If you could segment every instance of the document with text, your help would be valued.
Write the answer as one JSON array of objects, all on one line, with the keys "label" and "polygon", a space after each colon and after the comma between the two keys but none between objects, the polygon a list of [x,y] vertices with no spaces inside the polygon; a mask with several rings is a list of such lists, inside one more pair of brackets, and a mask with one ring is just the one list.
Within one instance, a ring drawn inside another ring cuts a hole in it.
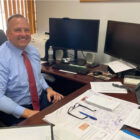
[{"label": "document with text", "polygon": [[[111,140],[112,135],[122,128],[124,121],[128,116],[131,111],[138,107],[138,105],[130,102],[119,99],[99,93],[97,93],[90,89],[85,92],[81,95],[71,101],[55,111],[49,114],[44,116],[43,121],[48,121],[54,124],[55,124],[54,129],[54,134],[57,139],[55,140],[66,140],[72,140],[74,136],[75,140],[92,140],[96,139],[101,140]],[[112,111],[108,111],[106,110],[93,105],[91,105],[86,102],[86,98],[90,98],[95,94],[98,96],[105,97],[114,101],[119,102],[119,105]],[[85,112],[83,113],[88,114],[86,118],[81,114],[79,113],[81,112]],[[71,137],[67,137],[69,133],[70,135],[71,133]],[[76,103],[80,104],[80,107],[76,105],[78,104]],[[62,133],[62,130],[64,130],[64,133]],[[95,118],[97,119],[92,119]]]},{"label": "document with text", "polygon": [[124,132],[120,130],[121,131],[117,132],[115,136],[112,136],[114,137],[110,140],[137,140],[139,139],[135,137],[125,133]]},{"label": "document with text", "polygon": [[96,92],[105,93],[114,93],[127,94],[127,90],[124,88],[117,87],[113,86],[113,84],[122,85],[122,83],[121,82],[117,82],[113,81],[115,82],[90,82],[91,86],[91,89]]},{"label": "document with text", "polygon": [[124,124],[128,125],[129,126],[140,130],[140,109],[137,109],[133,110],[125,121]]},{"label": "document with text", "polygon": [[137,67],[127,62],[120,60],[115,60],[117,61],[113,61],[106,64],[116,73],[128,70],[136,68]]}]

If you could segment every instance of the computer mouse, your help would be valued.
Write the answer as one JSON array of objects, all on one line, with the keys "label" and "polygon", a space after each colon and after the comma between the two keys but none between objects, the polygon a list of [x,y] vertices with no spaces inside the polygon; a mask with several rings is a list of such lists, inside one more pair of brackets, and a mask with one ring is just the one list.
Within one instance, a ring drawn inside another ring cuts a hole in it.
[{"label": "computer mouse", "polygon": [[98,71],[94,71],[93,74],[95,76],[102,75],[102,72]]}]

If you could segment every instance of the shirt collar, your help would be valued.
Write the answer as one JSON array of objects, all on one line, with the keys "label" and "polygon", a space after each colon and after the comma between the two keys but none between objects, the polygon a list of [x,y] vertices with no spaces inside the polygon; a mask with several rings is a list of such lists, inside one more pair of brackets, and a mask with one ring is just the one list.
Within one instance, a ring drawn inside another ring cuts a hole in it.
[{"label": "shirt collar", "polygon": [[21,55],[24,50],[27,54],[29,53],[28,48],[28,44],[27,46],[23,51],[22,49],[15,47],[10,41],[6,42],[8,43],[8,47],[9,45],[11,49],[18,54]]}]

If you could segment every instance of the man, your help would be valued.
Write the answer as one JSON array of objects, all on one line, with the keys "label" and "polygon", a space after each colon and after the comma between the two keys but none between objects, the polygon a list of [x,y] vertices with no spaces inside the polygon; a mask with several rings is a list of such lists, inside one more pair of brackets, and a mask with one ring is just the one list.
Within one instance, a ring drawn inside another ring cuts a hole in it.
[{"label": "man", "polygon": [[[51,102],[55,103],[63,98],[64,97],[60,94],[56,92],[51,88],[50,88],[43,78],[41,74],[40,56],[36,49],[33,46],[29,45],[30,40],[31,42],[31,37],[29,25],[27,19],[21,15],[17,14],[12,16],[8,19],[7,28],[6,34],[8,39],[5,43],[0,46],[0,112],[0,119],[4,121],[9,126],[17,123],[36,114],[37,113],[42,109],[48,106]],[[30,95],[33,93],[35,95]],[[32,70],[32,72],[28,71]],[[31,88],[34,87],[36,88]]]}]

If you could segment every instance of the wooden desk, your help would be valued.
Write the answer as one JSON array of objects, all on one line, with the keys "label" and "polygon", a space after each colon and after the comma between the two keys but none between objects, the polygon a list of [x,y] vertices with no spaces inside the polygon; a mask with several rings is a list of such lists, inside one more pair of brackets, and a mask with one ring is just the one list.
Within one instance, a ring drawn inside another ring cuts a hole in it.
[{"label": "wooden desk", "polygon": [[[57,70],[53,69],[50,67],[46,67],[46,72],[49,73],[61,76],[69,79],[83,83],[85,83],[85,85],[81,88],[75,91],[67,96],[59,102],[48,107],[41,111],[37,114],[26,120],[18,124],[19,126],[32,125],[36,125],[43,124],[47,123],[43,121],[42,118],[46,115],[54,111],[67,103],[73,99],[80,95],[87,90],[90,89],[90,85],[89,82],[94,81],[101,81],[97,79],[95,79],[91,76],[79,75],[75,75],[68,73],[64,73]],[[111,96],[125,100],[135,103],[137,103],[137,102],[136,98],[135,93],[130,93],[126,94],[109,94],[107,95]],[[140,135],[140,130],[136,130],[128,127],[128,131],[129,130],[139,135]],[[120,81],[123,79],[113,78],[112,81]]]}]

